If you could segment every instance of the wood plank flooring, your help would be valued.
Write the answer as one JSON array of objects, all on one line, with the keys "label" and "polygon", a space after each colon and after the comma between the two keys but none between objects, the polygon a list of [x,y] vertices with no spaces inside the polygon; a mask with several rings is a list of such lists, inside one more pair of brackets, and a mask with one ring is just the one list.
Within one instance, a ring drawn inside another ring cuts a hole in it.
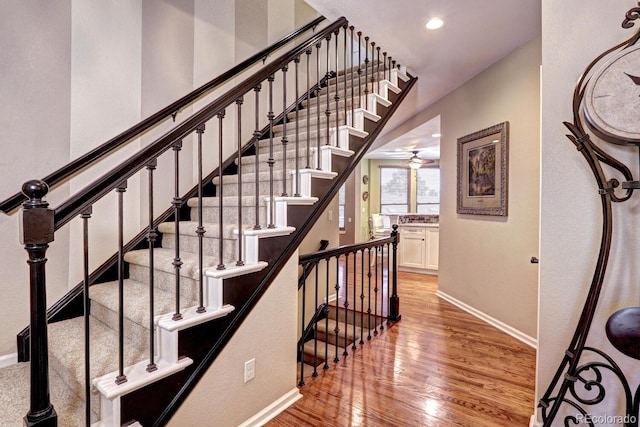
[{"label": "wood plank flooring", "polygon": [[410,273],[399,273],[398,290],[402,319],[354,352],[314,378],[305,379],[306,384],[301,390],[304,397],[267,424],[272,427],[285,426],[420,426],[510,427],[527,426],[534,407],[535,350],[436,296],[437,277]]}]

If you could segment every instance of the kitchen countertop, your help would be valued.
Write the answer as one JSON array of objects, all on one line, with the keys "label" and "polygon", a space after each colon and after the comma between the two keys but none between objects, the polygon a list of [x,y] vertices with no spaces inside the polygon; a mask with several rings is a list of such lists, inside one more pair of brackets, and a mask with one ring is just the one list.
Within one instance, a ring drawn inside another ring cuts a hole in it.
[{"label": "kitchen countertop", "polygon": [[439,227],[439,223],[404,223],[402,224],[398,224],[399,227],[418,227],[435,228]]}]

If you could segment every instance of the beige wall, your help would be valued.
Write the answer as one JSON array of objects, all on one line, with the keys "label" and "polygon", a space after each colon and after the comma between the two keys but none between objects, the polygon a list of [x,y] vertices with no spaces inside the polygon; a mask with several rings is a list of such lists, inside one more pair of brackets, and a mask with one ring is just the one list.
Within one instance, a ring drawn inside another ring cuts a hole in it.
[{"label": "beige wall", "polygon": [[[530,263],[530,257],[538,255],[539,169],[539,120],[540,38],[529,42],[414,117],[386,137],[390,139],[440,115],[441,119],[441,189],[439,289],[448,295],[492,317],[514,329],[530,342],[536,338],[537,306],[537,265]],[[509,162],[509,214],[507,218],[456,214],[457,138],[504,121],[510,121]]]},{"label": "beige wall", "polygon": [[[610,4],[595,0],[572,0],[564,1],[542,0],[543,42],[541,164],[541,207],[539,337],[537,372],[537,398],[544,393],[568,346],[580,315],[592,277],[600,239],[602,218],[600,200],[592,173],[583,158],[565,136],[568,132],[562,122],[572,120],[572,100],[575,84],[587,65],[602,52],[629,37],[638,30],[638,20],[633,28],[625,30],[620,26],[626,12],[637,5],[636,1],[626,0]],[[632,393],[640,381],[637,361],[624,356],[610,346],[604,332],[604,325],[609,315],[623,307],[637,306],[640,299],[637,260],[639,256],[638,199],[635,193],[629,202],[613,205],[614,223],[611,256],[600,299],[587,344],[605,351],[612,356],[630,378]],[[589,414],[623,415],[624,398],[618,382],[605,375],[606,399],[596,407],[588,407]],[[638,175],[636,150],[600,142],[599,146],[631,167],[635,180]],[[562,424],[559,417],[553,425]]]},{"label": "beige wall", "polygon": [[[271,286],[234,336],[167,425],[177,427],[196,426],[209,425],[218,427],[237,426],[295,388],[296,382],[296,344],[299,333],[296,328],[297,306],[297,263],[298,255],[296,252],[279,274]],[[255,379],[244,384],[244,362],[255,358]]]}]

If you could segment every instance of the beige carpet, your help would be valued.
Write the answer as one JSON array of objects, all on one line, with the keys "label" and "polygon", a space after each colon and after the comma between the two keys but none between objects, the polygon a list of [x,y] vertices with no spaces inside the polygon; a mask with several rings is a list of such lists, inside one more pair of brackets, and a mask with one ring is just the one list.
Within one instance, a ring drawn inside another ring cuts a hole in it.
[{"label": "beige carpet", "polygon": [[[8,367],[0,369],[0,417],[0,427],[23,427],[23,418],[29,410],[29,363],[19,363]],[[62,427],[76,427],[84,424],[84,405],[82,399],[77,398],[56,373],[51,371],[50,388],[51,400],[58,413],[58,425]],[[61,406],[63,401],[65,406]]]}]

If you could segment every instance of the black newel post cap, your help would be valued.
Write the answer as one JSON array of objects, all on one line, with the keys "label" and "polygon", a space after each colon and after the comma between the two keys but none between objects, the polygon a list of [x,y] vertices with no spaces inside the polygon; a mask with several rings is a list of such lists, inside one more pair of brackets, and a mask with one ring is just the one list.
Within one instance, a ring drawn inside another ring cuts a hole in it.
[{"label": "black newel post cap", "polygon": [[25,201],[24,206],[26,208],[46,207],[49,204],[41,199],[48,193],[49,187],[44,181],[38,180],[31,180],[24,183],[22,187],[22,192],[29,200]]}]

